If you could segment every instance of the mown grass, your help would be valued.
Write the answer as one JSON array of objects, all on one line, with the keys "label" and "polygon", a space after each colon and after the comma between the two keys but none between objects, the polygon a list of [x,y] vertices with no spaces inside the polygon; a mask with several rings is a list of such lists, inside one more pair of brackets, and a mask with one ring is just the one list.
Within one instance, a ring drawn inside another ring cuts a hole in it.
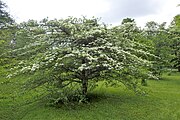
[{"label": "mown grass", "polygon": [[128,90],[123,86],[116,88],[110,87],[106,88],[102,86],[99,87],[91,93],[90,97],[93,98],[88,104],[81,104],[75,107],[70,107],[62,106],[58,108],[52,107],[45,105],[45,101],[41,100],[34,102],[30,102],[37,99],[32,97],[36,93],[32,93],[27,95],[21,95],[20,87],[20,81],[25,78],[20,77],[15,79],[10,82],[7,82],[6,78],[2,76],[0,78],[0,120],[179,120],[180,118],[180,73],[174,73],[170,76],[164,75],[162,80],[157,81],[153,80],[149,80],[146,89],[148,91],[148,95],[144,96],[140,96],[136,95],[131,91]]}]

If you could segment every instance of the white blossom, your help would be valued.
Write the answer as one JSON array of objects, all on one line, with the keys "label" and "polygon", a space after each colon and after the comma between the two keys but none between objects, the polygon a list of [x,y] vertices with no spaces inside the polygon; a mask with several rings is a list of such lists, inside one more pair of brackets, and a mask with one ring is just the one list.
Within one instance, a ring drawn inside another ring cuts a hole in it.
[{"label": "white blossom", "polygon": [[39,69],[39,64],[33,64],[33,67],[32,65],[31,71],[36,71],[34,70]]}]

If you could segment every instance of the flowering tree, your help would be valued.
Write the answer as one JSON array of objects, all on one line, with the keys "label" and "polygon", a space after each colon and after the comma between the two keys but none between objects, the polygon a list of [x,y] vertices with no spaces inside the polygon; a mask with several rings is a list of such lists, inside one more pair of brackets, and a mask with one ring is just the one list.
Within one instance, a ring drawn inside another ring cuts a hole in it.
[{"label": "flowering tree", "polygon": [[[34,41],[29,44],[15,50],[13,51],[17,53],[17,56],[21,58],[19,64],[15,67],[16,71],[13,75],[26,74],[31,74],[37,76],[32,80],[28,81],[29,87],[34,88],[44,85],[48,86],[52,90],[59,93],[61,96],[63,92],[69,90],[69,92],[76,91],[80,92],[81,95],[86,96],[88,90],[91,85],[95,85],[96,82],[100,80],[104,80],[107,82],[117,81],[121,82],[127,86],[131,88],[136,89],[137,79],[141,78],[141,76],[146,76],[150,75],[147,68],[151,63],[145,59],[147,58],[141,56],[146,56],[151,55],[147,52],[143,51],[143,45],[134,40],[127,37],[131,35],[133,27],[128,27],[133,25],[131,24],[125,24],[121,26],[113,28],[107,28],[106,25],[98,23],[98,19],[92,18],[94,19],[78,18],[70,18],[63,20],[51,20],[43,19],[40,23],[36,24],[26,24],[26,27],[19,27],[28,32],[29,37]],[[17,31],[17,36],[22,34],[22,30]]]}]

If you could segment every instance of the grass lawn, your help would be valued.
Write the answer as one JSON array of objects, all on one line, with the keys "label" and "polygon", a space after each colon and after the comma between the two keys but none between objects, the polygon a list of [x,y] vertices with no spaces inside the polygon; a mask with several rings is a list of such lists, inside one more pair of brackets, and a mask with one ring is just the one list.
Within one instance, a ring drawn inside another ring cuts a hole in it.
[{"label": "grass lawn", "polygon": [[0,120],[180,120],[180,73],[174,73],[170,76],[164,75],[162,80],[159,81],[151,80],[148,81],[148,86],[145,88],[149,91],[147,96],[136,96],[133,92],[128,90],[122,86],[118,88],[112,88],[98,87],[94,92],[93,90],[95,100],[94,98],[89,104],[83,104],[73,108],[68,108],[64,106],[57,108],[48,106],[42,101],[27,103],[27,99],[28,100],[32,101],[33,99],[30,94],[22,96],[16,97],[19,93],[19,85],[18,81],[25,78],[20,78],[10,82],[6,82],[6,79],[2,76],[0,76]]}]

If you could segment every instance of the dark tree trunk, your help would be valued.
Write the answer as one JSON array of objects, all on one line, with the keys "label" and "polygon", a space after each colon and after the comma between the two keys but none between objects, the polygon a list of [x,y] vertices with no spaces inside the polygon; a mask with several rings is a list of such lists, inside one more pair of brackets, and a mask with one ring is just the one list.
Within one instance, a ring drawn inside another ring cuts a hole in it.
[{"label": "dark tree trunk", "polygon": [[178,72],[180,72],[180,66],[178,66]]},{"label": "dark tree trunk", "polygon": [[[81,75],[82,85],[82,95],[86,96],[87,95],[88,83],[87,71],[85,70],[83,70]],[[86,63],[86,59],[84,57],[82,60],[82,64]]]},{"label": "dark tree trunk", "polygon": [[86,79],[83,79],[82,82],[82,95],[86,96],[87,94],[88,82]]}]

